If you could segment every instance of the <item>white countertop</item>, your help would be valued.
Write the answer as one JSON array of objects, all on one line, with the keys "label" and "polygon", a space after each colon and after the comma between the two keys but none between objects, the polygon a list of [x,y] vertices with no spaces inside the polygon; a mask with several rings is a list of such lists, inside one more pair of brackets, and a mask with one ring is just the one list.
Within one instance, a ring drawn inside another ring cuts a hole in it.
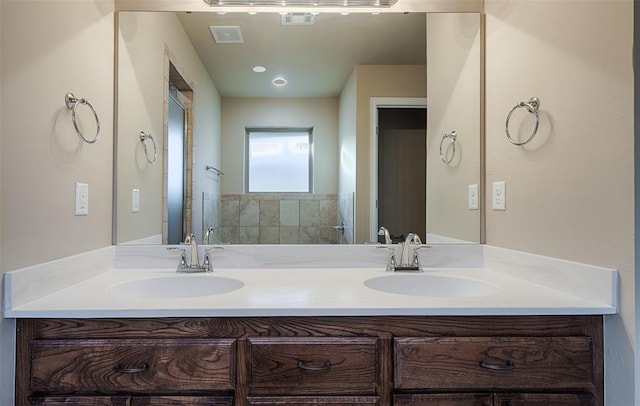
[{"label": "white countertop", "polygon": [[[383,266],[339,268],[304,267],[238,268],[220,268],[208,274],[177,274],[174,267],[136,267],[137,261],[124,261],[113,247],[112,262],[92,271],[83,278],[68,270],[69,266],[82,268],[83,261],[94,259],[89,253],[74,261],[63,260],[9,273],[5,277],[5,293],[4,316],[10,318],[61,317],[85,318],[100,317],[186,317],[317,316],[420,315],[534,315],[611,314],[616,312],[617,271],[489,247],[480,249],[482,260],[473,259],[472,266],[424,266],[425,272],[416,275],[445,275],[475,279],[497,286],[497,293],[478,297],[426,297],[382,292],[365,286],[363,281],[376,276],[401,277],[407,273],[387,273]],[[170,278],[209,278],[213,284],[218,277],[234,278],[245,285],[231,292],[207,296],[172,298],[156,298],[120,293],[113,287],[131,281],[160,276]],[[435,250],[428,254],[444,261]],[[95,253],[107,258],[112,254]],[[64,276],[54,277],[62,271]]]}]

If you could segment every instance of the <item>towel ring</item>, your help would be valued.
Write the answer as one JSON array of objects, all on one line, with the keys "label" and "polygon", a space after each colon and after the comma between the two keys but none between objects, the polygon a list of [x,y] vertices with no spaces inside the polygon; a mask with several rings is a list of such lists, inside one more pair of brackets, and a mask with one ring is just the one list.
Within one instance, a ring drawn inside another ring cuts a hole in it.
[{"label": "towel ring", "polygon": [[[145,156],[148,163],[152,164],[156,163],[157,159],[157,146],[155,141],[151,134],[146,134],[142,131],[140,131],[140,135],[139,136],[140,140],[144,147]],[[150,140],[153,146],[153,158],[152,160],[149,156],[148,147],[147,149],[148,140]]]},{"label": "towel ring", "polygon": [[[94,108],[87,100],[83,98],[79,99],[75,97],[72,93],[67,93],[65,96],[65,103],[68,109],[72,110],[72,119],[74,127],[77,133],[81,138],[85,142],[91,144],[96,143],[100,130],[100,124],[98,116]],[[93,114],[96,122],[96,132],[95,137],[91,140],[86,138],[78,126],[76,116],[76,109],[79,104],[85,105],[89,107]]]},{"label": "towel ring", "polygon": [[[455,144],[457,137],[456,131],[452,131],[451,133],[447,133],[443,134],[440,143],[439,149],[440,157],[443,163],[450,165],[454,158],[456,153]],[[445,139],[449,139],[449,144],[447,144],[447,152],[450,146],[452,150],[451,155],[449,159],[445,158],[446,152],[443,154],[443,147]]]},{"label": "towel ring", "polygon": [[[539,115],[538,110],[540,106],[540,101],[537,97],[533,97],[527,102],[521,102],[514,106],[509,113],[506,120],[505,125],[505,130],[508,141],[514,145],[519,146],[525,145],[532,141],[536,134],[538,129],[539,123]],[[526,107],[530,114],[534,114],[535,120],[535,125],[532,133],[529,138],[522,142],[518,142],[511,137],[509,130],[509,122],[512,115],[516,110],[523,107]]]}]

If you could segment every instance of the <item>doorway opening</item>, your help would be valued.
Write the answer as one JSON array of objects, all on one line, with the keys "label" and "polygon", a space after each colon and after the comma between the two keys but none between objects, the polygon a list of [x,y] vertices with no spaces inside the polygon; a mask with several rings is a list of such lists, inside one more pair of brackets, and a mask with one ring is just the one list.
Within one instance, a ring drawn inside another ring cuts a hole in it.
[{"label": "doorway opening", "polygon": [[171,61],[168,61],[168,80],[166,88],[164,112],[165,116],[165,124],[164,139],[165,151],[163,191],[163,244],[180,244],[192,229],[192,183],[193,149],[192,121],[193,113],[193,91]]},{"label": "doorway opening", "polygon": [[426,232],[426,98],[379,98],[372,100],[372,134],[371,181],[371,241],[379,241],[378,230],[381,225],[389,230],[394,243],[402,240],[410,232],[418,233],[424,240]]}]

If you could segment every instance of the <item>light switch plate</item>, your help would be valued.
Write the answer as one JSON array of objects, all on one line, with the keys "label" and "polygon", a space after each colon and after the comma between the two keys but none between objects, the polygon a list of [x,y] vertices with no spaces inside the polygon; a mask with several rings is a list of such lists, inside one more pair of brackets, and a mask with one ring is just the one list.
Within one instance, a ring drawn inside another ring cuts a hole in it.
[{"label": "light switch plate", "polygon": [[478,210],[479,208],[478,188],[478,184],[470,184],[472,185],[468,185],[468,208],[471,210]]},{"label": "light switch plate", "polygon": [[497,182],[493,182],[492,204],[493,210],[504,211],[506,210],[506,185],[504,181]]},{"label": "light switch plate", "polygon": [[132,213],[136,213],[140,211],[140,190],[138,189],[132,189],[132,210],[131,208]]},{"label": "light switch plate", "polygon": [[84,183],[75,183],[75,216],[83,216],[88,215],[89,193],[88,184]]}]

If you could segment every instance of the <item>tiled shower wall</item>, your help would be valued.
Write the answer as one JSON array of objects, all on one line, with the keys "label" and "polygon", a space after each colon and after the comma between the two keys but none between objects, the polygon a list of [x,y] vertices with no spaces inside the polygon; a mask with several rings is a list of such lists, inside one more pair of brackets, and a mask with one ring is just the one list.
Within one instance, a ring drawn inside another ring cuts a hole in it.
[{"label": "tiled shower wall", "polygon": [[214,242],[219,243],[264,244],[333,244],[340,243],[343,237],[341,232],[331,228],[339,224],[338,217],[338,199],[336,194],[275,194],[261,193],[259,194],[223,194],[220,198],[220,206],[219,221],[214,226]]}]

